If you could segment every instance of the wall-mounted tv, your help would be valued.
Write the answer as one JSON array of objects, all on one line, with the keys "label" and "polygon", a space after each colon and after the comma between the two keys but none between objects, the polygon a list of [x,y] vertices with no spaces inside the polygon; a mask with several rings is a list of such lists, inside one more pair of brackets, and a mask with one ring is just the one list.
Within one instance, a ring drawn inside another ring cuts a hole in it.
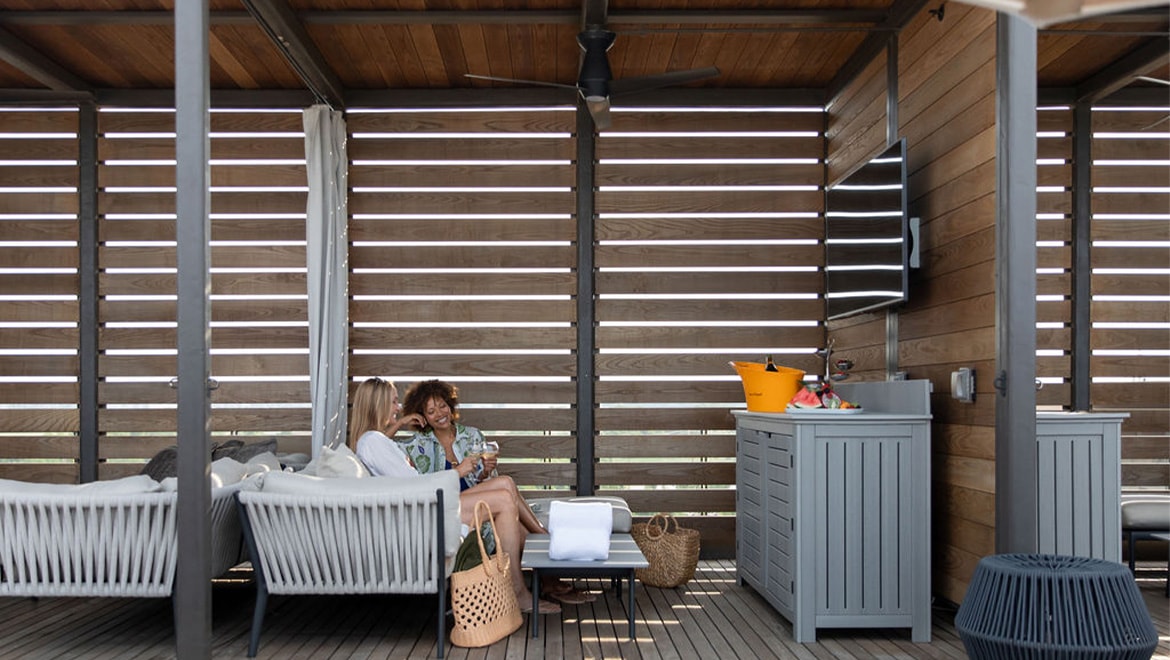
[{"label": "wall-mounted tv", "polygon": [[826,194],[825,245],[825,280],[826,318],[831,320],[903,303],[908,297],[908,274],[911,236],[907,208],[906,177],[906,145],[904,137],[829,188]]}]

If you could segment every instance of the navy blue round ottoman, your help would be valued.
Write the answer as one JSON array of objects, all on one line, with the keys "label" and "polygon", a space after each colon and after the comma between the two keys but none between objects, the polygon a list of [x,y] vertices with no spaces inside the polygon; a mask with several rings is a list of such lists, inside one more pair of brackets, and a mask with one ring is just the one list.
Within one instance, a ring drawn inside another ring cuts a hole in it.
[{"label": "navy blue round ottoman", "polygon": [[1133,577],[1124,565],[1103,560],[1059,555],[1003,554],[985,557],[980,561],[954,623],[971,659],[1025,659],[1114,660],[1150,658],[1158,642],[1158,636]]}]

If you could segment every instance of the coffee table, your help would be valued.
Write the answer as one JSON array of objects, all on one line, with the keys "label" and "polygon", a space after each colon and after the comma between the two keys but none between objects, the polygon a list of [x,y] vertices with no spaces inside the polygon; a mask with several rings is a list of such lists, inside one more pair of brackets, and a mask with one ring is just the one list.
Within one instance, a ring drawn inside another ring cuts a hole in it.
[{"label": "coffee table", "polygon": [[635,569],[648,568],[649,564],[630,534],[611,534],[609,558],[602,561],[576,561],[554,560],[549,558],[549,534],[534,534],[528,536],[524,547],[521,568],[532,570],[532,582],[531,589],[533,596],[532,637],[537,638],[539,634],[539,607],[540,579],[545,576],[552,577],[602,578],[609,577],[615,581],[619,602],[621,598],[621,579],[625,578],[629,582],[627,609],[630,640],[635,638],[634,598],[635,594]]}]

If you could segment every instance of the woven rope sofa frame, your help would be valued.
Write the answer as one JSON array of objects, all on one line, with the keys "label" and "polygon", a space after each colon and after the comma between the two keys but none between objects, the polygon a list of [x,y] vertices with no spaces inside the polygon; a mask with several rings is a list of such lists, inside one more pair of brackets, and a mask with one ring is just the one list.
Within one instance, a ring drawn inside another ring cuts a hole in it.
[{"label": "woven rope sofa frame", "polygon": [[238,496],[243,535],[251,557],[257,587],[248,658],[257,654],[268,594],[414,594],[433,593],[437,595],[437,657],[444,657],[447,580],[449,573],[443,489],[438,487],[434,492],[318,495],[279,494],[242,490]]},{"label": "woven rope sofa frame", "polygon": [[[51,597],[171,597],[177,558],[176,491],[129,494],[80,495],[6,493],[0,496],[0,596]],[[218,576],[240,562],[242,547],[238,514],[233,503],[238,486],[214,489],[210,508],[213,554],[213,575]]]}]

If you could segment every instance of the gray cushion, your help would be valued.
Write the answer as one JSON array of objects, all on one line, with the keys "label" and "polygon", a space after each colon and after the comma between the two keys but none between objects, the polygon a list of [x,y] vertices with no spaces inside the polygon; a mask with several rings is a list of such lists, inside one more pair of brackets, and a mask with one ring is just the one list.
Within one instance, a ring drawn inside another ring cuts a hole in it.
[{"label": "gray cushion", "polygon": [[232,457],[239,462],[246,463],[254,457],[266,452],[275,453],[277,450],[277,440],[274,438],[246,444],[238,449]]},{"label": "gray cushion", "polygon": [[1122,529],[1170,531],[1170,495],[1164,494],[1128,494],[1122,496],[1121,507]]},{"label": "gray cushion", "polygon": [[177,446],[171,446],[160,451],[144,466],[140,474],[149,476],[156,481],[161,481],[167,477],[177,477]]},{"label": "gray cushion", "polygon": [[586,497],[544,498],[527,500],[543,526],[548,527],[550,507],[552,501],[583,502],[602,502],[609,503],[613,510],[613,524],[612,533],[629,533],[632,525],[632,514],[626,501],[622,497],[608,496],[590,496]]}]

